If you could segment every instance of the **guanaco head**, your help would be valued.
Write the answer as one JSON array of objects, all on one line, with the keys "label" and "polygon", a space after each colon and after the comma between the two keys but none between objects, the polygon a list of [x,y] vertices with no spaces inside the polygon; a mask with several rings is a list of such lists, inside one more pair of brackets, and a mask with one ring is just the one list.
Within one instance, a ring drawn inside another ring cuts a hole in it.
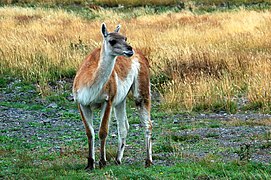
[{"label": "guanaco head", "polygon": [[114,32],[108,33],[105,23],[102,23],[101,30],[103,36],[104,42],[105,51],[111,55],[114,56],[122,56],[131,57],[134,53],[133,49],[132,48],[127,42],[127,38],[119,33],[120,27],[122,26],[118,25],[116,28]]}]

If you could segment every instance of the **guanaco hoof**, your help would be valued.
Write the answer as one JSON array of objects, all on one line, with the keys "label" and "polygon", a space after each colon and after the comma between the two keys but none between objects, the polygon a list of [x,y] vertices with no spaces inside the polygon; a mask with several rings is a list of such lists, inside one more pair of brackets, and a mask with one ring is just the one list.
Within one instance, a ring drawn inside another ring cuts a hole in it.
[{"label": "guanaco hoof", "polygon": [[120,165],[121,163],[119,160],[115,159],[115,163],[116,165]]},{"label": "guanaco hoof", "polygon": [[154,164],[152,162],[152,160],[151,162],[148,158],[145,162],[145,168],[149,167]]},{"label": "guanaco hoof", "polygon": [[101,169],[106,166],[106,161],[101,159],[100,158],[99,165],[100,170]]},{"label": "guanaco hoof", "polygon": [[92,158],[88,158],[88,163],[85,169],[86,170],[93,170],[94,168],[94,160]]}]

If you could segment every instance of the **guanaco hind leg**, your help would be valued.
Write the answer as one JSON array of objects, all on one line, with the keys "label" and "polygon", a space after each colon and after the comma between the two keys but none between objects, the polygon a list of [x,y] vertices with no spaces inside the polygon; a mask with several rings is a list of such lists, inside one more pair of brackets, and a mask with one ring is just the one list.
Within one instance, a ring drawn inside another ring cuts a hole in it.
[{"label": "guanaco hind leg", "polygon": [[145,129],[145,140],[146,152],[145,167],[148,167],[152,165],[153,164],[152,159],[152,139],[151,141],[152,133],[152,123],[150,117],[150,100],[148,100],[146,101],[144,103],[144,101],[138,104],[139,113],[141,121],[142,124]]},{"label": "guanaco hind leg", "polygon": [[126,98],[125,100],[115,107],[115,117],[117,121],[118,133],[118,150],[116,160],[116,164],[121,164],[121,160],[123,156],[124,151],[126,143],[126,139],[129,128],[128,119],[127,120],[126,109]]}]

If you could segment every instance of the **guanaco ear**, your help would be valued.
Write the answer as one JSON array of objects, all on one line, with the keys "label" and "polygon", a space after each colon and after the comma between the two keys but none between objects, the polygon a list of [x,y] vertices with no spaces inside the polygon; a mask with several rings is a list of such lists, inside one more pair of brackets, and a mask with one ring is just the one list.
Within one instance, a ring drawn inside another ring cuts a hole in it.
[{"label": "guanaco ear", "polygon": [[114,32],[118,33],[121,27],[120,23],[116,28]]},{"label": "guanaco ear", "polygon": [[106,37],[108,36],[108,33],[105,23],[102,23],[101,27],[101,31],[103,36]]}]

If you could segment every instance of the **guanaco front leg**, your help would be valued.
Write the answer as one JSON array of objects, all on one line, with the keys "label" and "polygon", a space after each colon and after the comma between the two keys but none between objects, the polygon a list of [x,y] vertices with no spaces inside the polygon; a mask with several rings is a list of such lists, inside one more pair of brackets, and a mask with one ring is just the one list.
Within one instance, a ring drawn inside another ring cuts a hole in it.
[{"label": "guanaco front leg", "polygon": [[94,146],[94,137],[93,120],[93,113],[89,106],[84,106],[79,104],[78,107],[79,110],[85,127],[86,132],[88,139],[89,150],[88,163],[86,168],[84,169],[90,169],[90,170],[94,169],[95,165],[95,161]]},{"label": "guanaco front leg", "polygon": [[101,144],[100,155],[100,159],[99,164],[100,168],[104,167],[106,164],[106,139],[108,134],[109,124],[112,108],[112,102],[110,101],[106,102],[105,102],[102,108],[101,117],[102,118],[100,126],[99,135],[100,140]]}]

